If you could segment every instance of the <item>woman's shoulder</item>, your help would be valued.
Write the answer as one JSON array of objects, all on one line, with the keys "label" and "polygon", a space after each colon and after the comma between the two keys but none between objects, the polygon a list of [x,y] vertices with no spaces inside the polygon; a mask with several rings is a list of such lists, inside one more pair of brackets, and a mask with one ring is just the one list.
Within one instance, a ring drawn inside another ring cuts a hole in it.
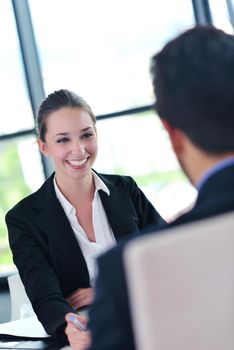
[{"label": "woman's shoulder", "polygon": [[135,183],[132,177],[130,176],[125,175],[111,174],[97,173],[97,174],[108,186],[108,182],[109,183],[113,185],[126,185]]},{"label": "woman's shoulder", "polygon": [[53,189],[52,184],[52,179],[50,178],[43,183],[39,189],[32,193],[27,195],[18,202],[9,210],[7,214],[10,213],[15,213],[30,209],[31,208],[36,207],[38,206],[40,202],[43,202],[43,197],[47,195],[48,193],[49,188]]}]

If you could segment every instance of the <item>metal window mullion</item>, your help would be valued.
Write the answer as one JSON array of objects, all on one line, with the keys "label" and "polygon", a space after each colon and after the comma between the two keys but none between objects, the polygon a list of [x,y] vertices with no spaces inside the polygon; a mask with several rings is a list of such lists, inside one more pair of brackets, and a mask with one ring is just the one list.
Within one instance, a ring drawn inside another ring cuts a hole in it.
[{"label": "metal window mullion", "polygon": [[209,0],[192,0],[192,3],[194,12],[195,20],[197,25],[210,25],[213,23],[210,9]]},{"label": "metal window mullion", "polygon": [[[34,119],[35,120],[37,109],[42,100],[45,98],[45,95],[38,56],[34,35],[29,8],[27,0],[12,0],[12,2],[20,44],[24,70],[25,74],[28,91],[32,108]],[[42,160],[43,168],[46,178],[52,173],[53,167],[51,161],[42,155],[41,156]]]},{"label": "metal window mullion", "polygon": [[227,7],[229,15],[230,21],[231,24],[234,29],[234,11],[233,4],[232,0],[226,0]]}]

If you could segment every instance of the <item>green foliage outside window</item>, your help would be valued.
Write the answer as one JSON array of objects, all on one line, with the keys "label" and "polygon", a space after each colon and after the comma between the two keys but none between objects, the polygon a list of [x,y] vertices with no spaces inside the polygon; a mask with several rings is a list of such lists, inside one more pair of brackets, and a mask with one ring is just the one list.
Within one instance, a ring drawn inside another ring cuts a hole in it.
[{"label": "green foliage outside window", "polygon": [[1,143],[0,152],[1,163],[0,172],[0,184],[1,182],[0,191],[0,272],[9,266],[12,262],[12,258],[8,243],[7,230],[5,222],[5,216],[7,211],[13,206],[21,199],[30,193],[29,187],[25,184],[16,143]]}]

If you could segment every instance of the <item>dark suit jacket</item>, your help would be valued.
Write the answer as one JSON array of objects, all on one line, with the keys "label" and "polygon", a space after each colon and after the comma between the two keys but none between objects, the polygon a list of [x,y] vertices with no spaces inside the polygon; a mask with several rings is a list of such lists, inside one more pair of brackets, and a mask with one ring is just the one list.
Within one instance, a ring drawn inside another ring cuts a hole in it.
[{"label": "dark suit jacket", "polygon": [[[64,316],[67,312],[75,312],[64,298],[79,288],[90,287],[89,275],[86,263],[76,238],[61,205],[56,196],[54,188],[52,175],[42,186],[39,190],[21,201],[5,215],[8,229],[10,246],[13,254],[13,260],[18,269],[26,290],[35,312],[49,335],[56,333],[58,329],[63,329],[65,325]],[[131,177],[114,175],[99,175],[110,190],[110,196],[101,190],[99,192],[101,200],[111,227],[117,240],[124,236],[161,220],[159,215]]]},{"label": "dark suit jacket", "polygon": [[[98,259],[99,273],[96,286],[96,296],[93,304],[90,310],[90,322],[89,326],[92,333],[93,344],[89,350],[130,350],[135,349],[130,313],[127,290],[122,259],[122,253],[125,246],[133,237],[129,237],[124,241],[119,243],[119,245],[102,256]],[[200,190],[195,206],[191,211],[179,218],[173,223],[164,227],[164,229],[181,224],[209,217],[226,212],[234,210],[234,166],[229,166],[210,177]],[[152,226],[142,234],[151,233],[155,231],[159,231],[157,226]]]}]

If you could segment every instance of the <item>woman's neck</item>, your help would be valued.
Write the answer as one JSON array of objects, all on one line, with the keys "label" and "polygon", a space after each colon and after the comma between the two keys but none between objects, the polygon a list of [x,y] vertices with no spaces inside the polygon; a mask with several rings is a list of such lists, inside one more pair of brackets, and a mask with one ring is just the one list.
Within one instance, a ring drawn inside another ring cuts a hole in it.
[{"label": "woman's neck", "polygon": [[92,202],[95,190],[95,186],[92,173],[90,173],[90,174],[80,179],[62,179],[55,175],[55,178],[57,185],[62,193],[71,204],[76,207],[80,202],[84,203],[85,202]]}]

